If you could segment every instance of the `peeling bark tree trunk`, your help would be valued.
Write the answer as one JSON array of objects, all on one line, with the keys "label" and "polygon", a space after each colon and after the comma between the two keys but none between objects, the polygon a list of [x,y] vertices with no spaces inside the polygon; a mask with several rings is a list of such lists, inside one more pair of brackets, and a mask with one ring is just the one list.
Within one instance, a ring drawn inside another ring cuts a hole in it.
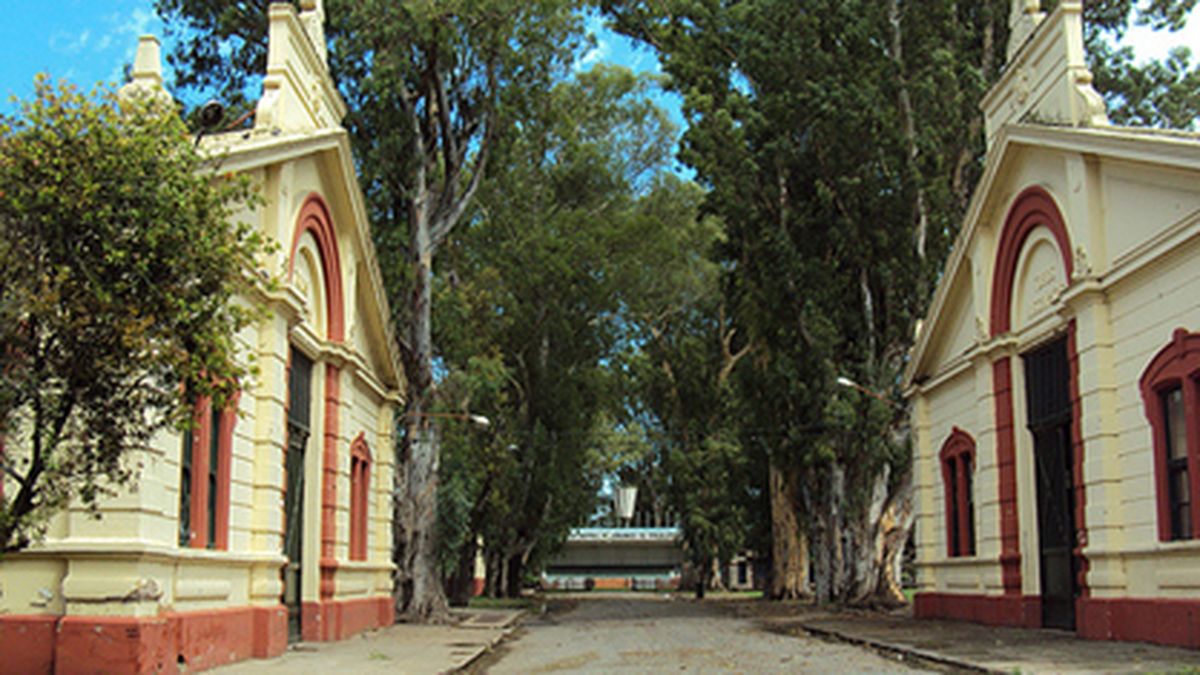
[{"label": "peeling bark tree trunk", "polygon": [[422,425],[415,430],[411,447],[402,503],[403,550],[404,554],[399,572],[403,583],[397,585],[397,611],[406,621],[441,623],[449,620],[449,607],[437,569],[436,550],[438,459],[438,446],[436,431]]},{"label": "peeling bark tree trunk", "polygon": [[769,597],[773,599],[794,599],[803,597],[807,594],[808,570],[808,551],[806,534],[801,531],[797,517],[797,494],[794,479],[772,464],[769,469],[769,483],[772,531],[772,570]]},{"label": "peeling bark tree trunk", "polygon": [[897,605],[906,603],[902,590],[901,566],[915,514],[913,500],[912,470],[904,474],[899,484],[894,490],[882,512],[878,530],[882,550],[880,568],[880,574],[874,595],[879,602],[890,605]]}]

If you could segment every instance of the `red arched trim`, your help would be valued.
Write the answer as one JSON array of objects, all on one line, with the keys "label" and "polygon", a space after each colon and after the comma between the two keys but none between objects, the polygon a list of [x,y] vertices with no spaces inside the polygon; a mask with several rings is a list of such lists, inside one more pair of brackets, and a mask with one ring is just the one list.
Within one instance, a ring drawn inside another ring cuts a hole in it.
[{"label": "red arched trim", "polygon": [[328,339],[334,342],[341,342],[344,338],[344,301],[336,232],[326,203],[318,193],[311,193],[306,199],[300,211],[292,242],[288,272],[290,277],[294,269],[297,251],[301,237],[306,231],[311,232],[318,245],[326,288],[327,310],[327,327]]},{"label": "red arched trim", "polygon": [[991,335],[996,336],[1009,331],[1011,327],[1011,310],[1013,285],[1019,254],[1030,233],[1041,224],[1051,231],[1059,248],[1068,283],[1073,273],[1073,259],[1069,235],[1064,220],[1051,195],[1041,187],[1033,186],[1023,191],[1015,200],[1005,221],[999,242],[993,276],[991,310]]},{"label": "red arched trim", "polygon": [[356,457],[370,463],[372,459],[368,444],[365,439],[365,432],[361,432],[354,440],[351,445],[351,456]]},{"label": "red arched trim", "polygon": [[350,481],[351,485],[350,520],[350,559],[355,560],[367,560],[367,531],[371,466],[371,454],[365,439],[365,433],[360,433],[351,444],[351,467]]},{"label": "red arched trim", "polygon": [[971,435],[955,426],[939,453],[943,477],[947,534],[947,555],[954,557],[975,555],[973,514],[972,475],[976,466],[975,459],[975,442]]},{"label": "red arched trim", "polygon": [[1200,356],[1200,333],[1190,333],[1180,327],[1174,331],[1171,342],[1157,353],[1145,370],[1139,381],[1145,411],[1152,430],[1159,540],[1172,541],[1170,490],[1167,457],[1168,442],[1163,397],[1168,390],[1179,388],[1183,396],[1186,449],[1186,464],[1190,502],[1191,538],[1197,538],[1197,530],[1200,525],[1200,432]]}]

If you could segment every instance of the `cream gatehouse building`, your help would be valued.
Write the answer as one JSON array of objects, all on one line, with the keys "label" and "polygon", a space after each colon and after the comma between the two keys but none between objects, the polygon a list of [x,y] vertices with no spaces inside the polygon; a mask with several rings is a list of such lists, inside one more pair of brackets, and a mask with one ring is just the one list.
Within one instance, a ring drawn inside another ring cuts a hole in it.
[{"label": "cream gatehouse building", "polygon": [[1200,134],[1113,126],[1085,65],[1080,1],[1063,0],[1046,16],[1034,0],[1014,2],[1008,67],[983,103],[988,148],[985,169],[911,357],[904,381],[911,401],[916,461],[918,616],[956,618],[994,624],[1064,628],[1088,638],[1134,640],[1200,648]]},{"label": "cream gatehouse building", "polygon": [[[290,3],[271,3],[268,66],[252,127],[206,137],[202,143],[224,170],[247,176],[259,187],[264,203],[237,215],[280,245],[263,266],[283,279],[279,291],[240,300],[265,308],[265,317],[237,336],[239,348],[258,370],[228,410],[200,403],[196,428],[188,434],[165,433],[133,460],[142,467],[134,488],[102,503],[100,520],[77,508],[55,517],[44,542],[0,561],[0,672],[190,672],[244,659],[279,655],[290,641],[332,641],[393,622],[391,543],[394,429],[404,379],[347,134],[340,122],[347,111],[327,71],[321,2],[307,0],[298,12]],[[157,40],[142,38],[127,95],[165,96]]]}]

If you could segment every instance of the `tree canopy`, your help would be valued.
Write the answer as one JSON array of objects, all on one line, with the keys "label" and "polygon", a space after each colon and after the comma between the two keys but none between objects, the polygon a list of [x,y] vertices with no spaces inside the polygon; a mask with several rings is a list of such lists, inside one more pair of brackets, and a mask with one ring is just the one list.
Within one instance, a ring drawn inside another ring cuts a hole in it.
[{"label": "tree canopy", "polygon": [[179,116],[149,97],[121,98],[104,88],[87,96],[69,85],[54,86],[44,77],[36,83],[36,95],[15,114],[0,117],[0,265],[6,271],[0,281],[0,435],[6,440],[0,468],[12,490],[0,499],[0,550],[19,550],[37,539],[50,517],[74,498],[87,507],[135,477],[129,454],[145,446],[156,432],[192,423],[192,405],[198,397],[213,396],[219,402],[231,394],[248,371],[244,359],[235,358],[234,333],[252,317],[234,298],[263,283],[257,269],[265,244],[249,225],[231,219],[233,207],[252,198],[248,184],[216,175],[213,165],[197,153]]}]

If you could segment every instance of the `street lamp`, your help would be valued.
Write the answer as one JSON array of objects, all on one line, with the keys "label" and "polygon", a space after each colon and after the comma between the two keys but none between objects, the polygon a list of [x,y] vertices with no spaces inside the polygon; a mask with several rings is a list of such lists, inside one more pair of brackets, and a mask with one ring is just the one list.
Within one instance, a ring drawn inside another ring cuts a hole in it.
[{"label": "street lamp", "polygon": [[490,419],[485,416],[477,414],[467,413],[431,412],[410,412],[405,415],[411,418],[435,418],[452,419],[469,421],[478,426],[486,428],[490,426]]},{"label": "street lamp", "polygon": [[838,376],[836,380],[837,384],[844,387],[852,388],[873,397],[882,402],[903,411],[904,407],[892,400],[879,393],[869,389],[844,376]]}]

